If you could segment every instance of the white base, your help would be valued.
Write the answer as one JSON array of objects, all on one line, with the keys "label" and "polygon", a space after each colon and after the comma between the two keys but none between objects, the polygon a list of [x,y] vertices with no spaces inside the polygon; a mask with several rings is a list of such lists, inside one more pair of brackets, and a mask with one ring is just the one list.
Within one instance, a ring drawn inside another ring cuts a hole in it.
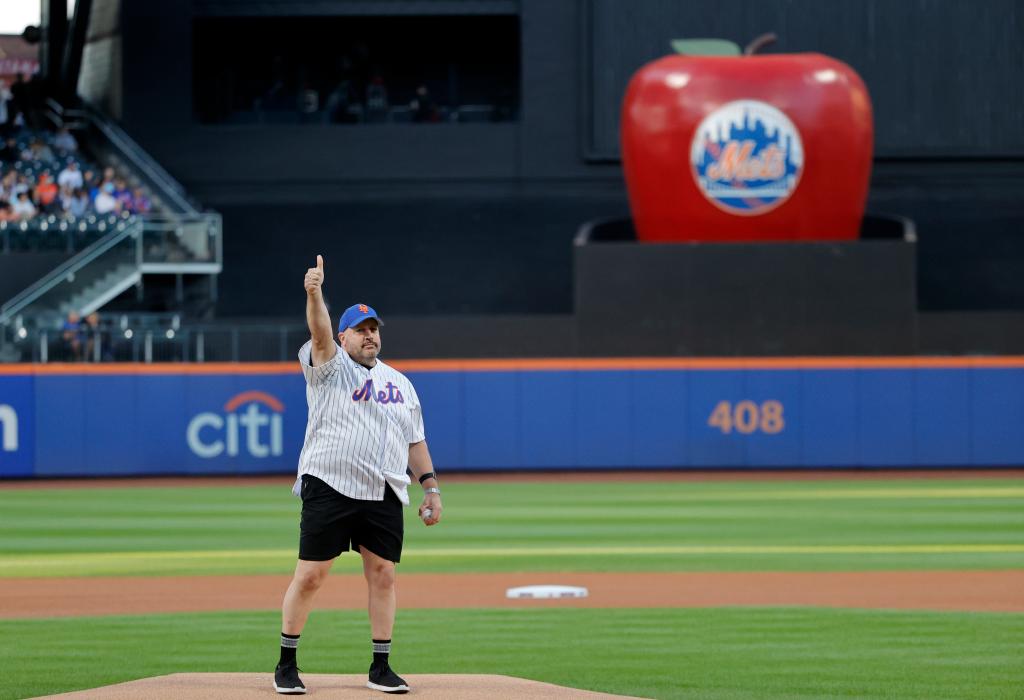
[{"label": "white base", "polygon": [[506,597],[512,599],[546,599],[569,598],[584,598],[588,596],[588,589],[584,587],[559,585],[532,585],[506,589]]}]

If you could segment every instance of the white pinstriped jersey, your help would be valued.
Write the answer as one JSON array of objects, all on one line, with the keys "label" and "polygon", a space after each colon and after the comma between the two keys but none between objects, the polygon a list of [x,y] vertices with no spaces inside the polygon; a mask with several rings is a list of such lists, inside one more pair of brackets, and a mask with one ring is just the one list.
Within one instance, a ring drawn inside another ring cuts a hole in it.
[{"label": "white pinstriped jersey", "polygon": [[409,504],[407,488],[410,482],[407,472],[409,445],[426,439],[419,399],[410,381],[402,374],[378,359],[374,367],[369,369],[356,362],[336,343],[336,355],[322,366],[311,367],[312,341],[308,341],[298,353],[307,385],[308,418],[304,443],[299,459],[298,478],[293,492],[298,494],[302,474],[310,474],[322,480],[340,493],[359,500],[383,500],[386,481],[405,505]]}]

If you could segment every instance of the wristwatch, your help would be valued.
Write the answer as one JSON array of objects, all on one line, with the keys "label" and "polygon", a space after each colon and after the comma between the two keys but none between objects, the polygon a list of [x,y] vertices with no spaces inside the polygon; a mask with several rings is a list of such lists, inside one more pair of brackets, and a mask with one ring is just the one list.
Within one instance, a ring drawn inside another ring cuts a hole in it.
[{"label": "wristwatch", "polygon": [[432,493],[440,495],[441,492],[439,488],[434,487],[430,487],[430,488],[423,489],[425,494],[430,494]]}]

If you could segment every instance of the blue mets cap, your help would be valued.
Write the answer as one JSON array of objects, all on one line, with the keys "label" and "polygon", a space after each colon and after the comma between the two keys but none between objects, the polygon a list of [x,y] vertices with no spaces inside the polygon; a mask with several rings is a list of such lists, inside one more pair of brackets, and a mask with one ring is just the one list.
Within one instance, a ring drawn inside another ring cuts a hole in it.
[{"label": "blue mets cap", "polygon": [[339,322],[338,331],[342,332],[347,329],[354,327],[368,319],[376,319],[380,325],[384,325],[374,309],[365,304],[355,304],[344,311]]}]

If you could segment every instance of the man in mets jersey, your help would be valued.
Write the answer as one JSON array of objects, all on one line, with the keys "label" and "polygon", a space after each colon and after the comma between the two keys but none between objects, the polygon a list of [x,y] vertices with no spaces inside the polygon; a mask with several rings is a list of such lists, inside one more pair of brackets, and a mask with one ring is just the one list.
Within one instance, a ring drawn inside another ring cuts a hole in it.
[{"label": "man in mets jersey", "polygon": [[403,540],[403,505],[409,505],[410,471],[426,492],[418,513],[428,527],[439,523],[443,505],[427,447],[419,398],[408,378],[378,359],[381,321],[373,309],[362,303],[347,308],[340,319],[336,343],[321,288],[324,280],[323,257],[317,255],[317,265],[305,273],[306,312],[311,338],[298,352],[307,385],[308,420],[294,492],[302,498],[299,552],[296,570],[282,602],[281,658],[275,671],[275,689],[282,694],[303,694],[306,690],[299,677],[296,656],[298,642],[316,593],[326,578],[334,558],[351,549],[360,554],[368,588],[373,657],[367,687],[390,693],[408,693],[409,685],[388,666],[396,604],[394,567],[400,559]]}]

